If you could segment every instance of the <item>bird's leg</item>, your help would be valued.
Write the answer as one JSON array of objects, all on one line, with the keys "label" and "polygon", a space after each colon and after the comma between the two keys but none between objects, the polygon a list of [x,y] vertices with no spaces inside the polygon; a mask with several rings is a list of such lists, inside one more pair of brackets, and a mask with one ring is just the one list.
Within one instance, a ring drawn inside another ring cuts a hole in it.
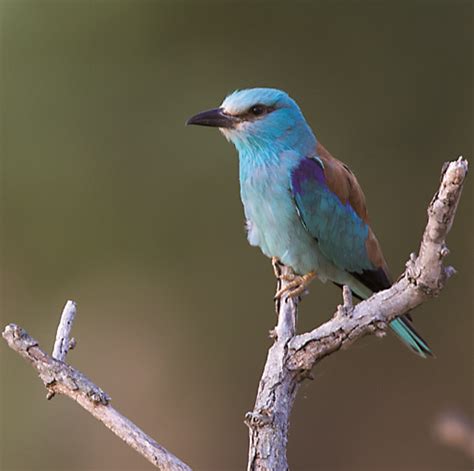
[{"label": "bird's leg", "polygon": [[[287,281],[292,282],[296,277],[296,276],[290,267],[285,266],[277,257],[272,257],[272,264],[274,272],[275,277],[280,281]],[[287,270],[283,270],[284,267]]]},{"label": "bird's leg", "polygon": [[312,271],[304,275],[297,275],[292,272],[282,275],[280,275],[279,279],[289,282],[286,285],[279,289],[275,295],[275,299],[279,299],[284,296],[289,298],[293,298],[298,296],[302,294],[306,289],[309,284],[316,276],[316,272]]},{"label": "bird's leg", "polygon": [[279,280],[281,279],[282,273],[282,264],[278,258],[279,257],[272,257],[271,261],[275,277]]}]

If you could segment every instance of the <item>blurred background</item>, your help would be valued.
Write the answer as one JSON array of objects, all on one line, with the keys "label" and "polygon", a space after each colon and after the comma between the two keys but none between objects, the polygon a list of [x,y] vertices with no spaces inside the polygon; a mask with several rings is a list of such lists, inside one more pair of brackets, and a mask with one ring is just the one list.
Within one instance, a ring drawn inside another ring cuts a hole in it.
[{"label": "blurred background", "polygon": [[[270,86],[285,89],[298,101],[321,142],[355,171],[367,195],[371,218],[394,276],[401,273],[410,252],[417,250],[426,218],[426,207],[436,189],[442,163],[461,154],[472,158],[472,3],[468,1],[334,1],[302,2],[92,1],[4,0],[1,4],[1,321],[23,325],[47,350],[51,349],[60,312],[67,298],[78,301],[78,313],[73,332],[79,343],[68,359],[112,396],[114,406],[196,470],[235,471],[246,467],[247,431],[242,419],[253,403],[275,320],[272,298],[275,284],[270,261],[246,243],[239,192],[236,152],[215,129],[185,128],[184,121],[198,111],[219,105],[226,94],[239,87]],[[459,271],[439,298],[415,310],[416,323],[435,351],[437,359],[424,361],[414,356],[393,337],[365,339],[317,366],[314,381],[302,385],[292,418],[288,455],[293,470],[471,470],[469,459],[433,439],[432,425],[437,413],[452,406],[472,417],[472,285],[472,182],[469,178],[449,241],[449,261]],[[1,470],[151,470],[146,462],[68,398],[45,401],[45,390],[28,365],[1,343]],[[310,329],[330,317],[341,298],[338,288],[314,282],[301,307],[300,330]]]}]

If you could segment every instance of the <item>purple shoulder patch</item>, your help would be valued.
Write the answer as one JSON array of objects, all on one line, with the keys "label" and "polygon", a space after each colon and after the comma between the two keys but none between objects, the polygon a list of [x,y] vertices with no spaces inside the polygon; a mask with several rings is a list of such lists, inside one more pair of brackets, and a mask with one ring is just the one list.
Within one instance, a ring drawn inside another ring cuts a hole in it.
[{"label": "purple shoulder patch", "polygon": [[309,180],[315,181],[324,186],[326,186],[326,182],[324,173],[324,169],[321,162],[317,159],[311,158],[303,158],[299,164],[292,172],[292,185],[294,193],[297,193],[301,194],[302,188],[303,183]]}]

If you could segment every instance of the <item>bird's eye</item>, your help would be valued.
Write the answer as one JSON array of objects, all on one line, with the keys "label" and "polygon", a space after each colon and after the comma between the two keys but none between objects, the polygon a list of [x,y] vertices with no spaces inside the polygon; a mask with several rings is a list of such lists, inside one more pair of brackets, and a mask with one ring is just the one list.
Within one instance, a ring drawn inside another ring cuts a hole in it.
[{"label": "bird's eye", "polygon": [[253,106],[249,109],[249,111],[250,113],[255,116],[259,116],[265,113],[266,112],[266,108],[264,105],[258,104]]}]

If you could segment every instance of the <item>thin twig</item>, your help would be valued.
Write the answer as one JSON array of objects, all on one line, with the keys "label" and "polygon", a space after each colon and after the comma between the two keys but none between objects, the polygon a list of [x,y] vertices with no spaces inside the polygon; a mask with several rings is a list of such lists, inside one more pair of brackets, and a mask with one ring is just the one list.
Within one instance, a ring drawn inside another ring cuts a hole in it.
[{"label": "thin twig", "polygon": [[72,327],[76,313],[76,303],[69,299],[64,306],[58,327],[52,355],[53,358],[60,361],[64,361],[70,348],[74,348],[75,343],[73,339],[70,340],[70,338]]},{"label": "thin twig", "polygon": [[[32,364],[37,371],[48,391],[47,398],[51,398],[56,394],[62,394],[74,400],[120,438],[144,457],[156,467],[164,471],[192,471],[188,466],[156,442],[129,420],[112,407],[110,403],[111,399],[101,388],[96,385],[80,372],[62,361],[54,358],[40,348],[37,341],[30,336],[25,330],[14,324],[8,324],[2,334],[9,346]],[[68,302],[62,316],[61,323],[67,324],[69,318],[70,324],[64,328],[59,327],[57,341],[68,340],[72,322],[74,303]]]},{"label": "thin twig", "polygon": [[428,208],[428,220],[421,244],[418,257],[411,255],[404,274],[390,289],[380,292],[353,307],[349,288],[343,287],[343,305],[339,307],[331,320],[310,332],[295,336],[295,327],[298,303],[293,300],[282,299],[279,304],[279,315],[276,340],[270,349],[260,382],[254,410],[246,414],[246,422],[250,430],[248,471],[288,471],[286,452],[290,414],[301,379],[311,378],[311,370],[316,362],[334,352],[347,347],[362,336],[373,333],[379,336],[383,334],[389,322],[430,298],[438,295],[447,280],[455,271],[452,267],[444,267],[443,260],[449,252],[445,244],[445,239],[452,225],[468,168],[468,162],[461,157],[457,160],[443,165],[441,183]]}]

